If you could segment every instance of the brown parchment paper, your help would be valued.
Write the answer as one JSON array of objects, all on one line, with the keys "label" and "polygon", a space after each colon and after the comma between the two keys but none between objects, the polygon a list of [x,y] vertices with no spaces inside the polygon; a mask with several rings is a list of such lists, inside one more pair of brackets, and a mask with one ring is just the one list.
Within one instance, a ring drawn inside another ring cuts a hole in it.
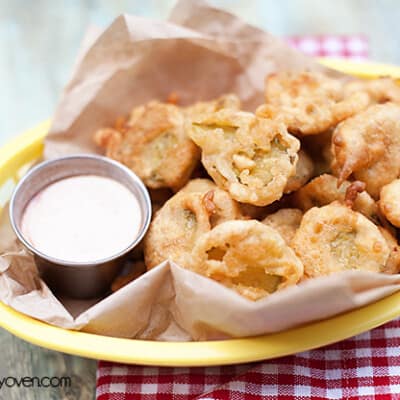
[{"label": "brown parchment paper", "polygon": [[[92,141],[93,132],[98,128],[113,123],[116,118],[129,112],[132,107],[154,99],[165,99],[171,91],[177,92],[183,104],[213,98],[228,92],[235,92],[240,96],[246,109],[252,110],[263,101],[263,84],[266,73],[282,70],[315,70],[338,76],[337,72],[328,70],[307,57],[288,47],[280,40],[224,11],[211,7],[202,0],[179,1],[167,22],[153,21],[129,15],[120,16],[105,30],[86,37],[73,71],[72,79],[64,90],[45,144],[45,158],[75,153],[99,153]],[[211,280],[193,273],[167,261],[105,299],[82,302],[66,299],[57,299],[39,277],[32,258],[16,241],[7,219],[7,212],[2,213],[0,225],[0,300],[23,313],[58,326],[111,336],[177,341],[217,339],[257,335],[274,332],[331,316],[361,306],[390,294],[400,289],[400,277],[353,271],[309,281],[274,294],[257,302],[252,302]]]}]

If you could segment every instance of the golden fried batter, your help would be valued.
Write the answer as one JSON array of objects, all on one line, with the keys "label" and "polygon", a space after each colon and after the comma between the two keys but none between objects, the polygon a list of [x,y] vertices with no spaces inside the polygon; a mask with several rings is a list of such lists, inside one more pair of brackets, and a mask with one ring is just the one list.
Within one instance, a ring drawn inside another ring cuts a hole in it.
[{"label": "golden fried batter", "polygon": [[178,193],[165,203],[163,207],[159,210],[152,221],[144,242],[144,254],[146,267],[149,269],[168,259],[173,261],[183,266],[187,263],[187,258],[191,251],[196,241],[203,233],[207,232],[211,229],[210,218],[210,213],[204,200],[204,195],[200,193]]},{"label": "golden fried batter", "polygon": [[[334,176],[327,174],[325,174],[315,178],[292,195],[292,204],[304,211],[306,211],[313,207],[320,207],[331,203],[336,200],[342,203],[346,203],[346,195],[347,189],[351,186],[351,182],[345,181],[338,187],[338,179]],[[353,198],[350,207],[374,221],[378,221],[378,207],[375,202],[366,191],[363,191]]]},{"label": "golden fried batter", "polygon": [[106,150],[107,156],[123,163],[135,172],[149,188],[160,188],[167,187],[177,190],[187,182],[199,158],[199,150],[186,134],[188,122],[182,110],[171,104],[166,104],[153,101],[144,106],[138,107],[133,110],[126,125],[119,130],[108,128],[97,131],[95,135],[95,142]]},{"label": "golden fried batter", "polygon": [[380,232],[377,226],[361,214],[337,202],[320,208],[314,207],[305,213],[300,226],[290,244],[303,263],[305,276],[311,278],[347,270],[361,270],[375,272],[385,272],[387,262],[391,251],[385,239]]},{"label": "golden fried batter", "polygon": [[180,193],[186,192],[185,193],[201,192],[203,193],[217,188],[216,184],[212,181],[210,179],[200,178],[195,178],[197,179],[191,179],[180,191]]},{"label": "golden fried batter", "polygon": [[365,183],[364,183],[360,181],[355,181],[350,183],[346,190],[344,204],[348,207],[352,209],[353,209],[355,203],[359,195],[359,194],[364,192],[366,187]]},{"label": "golden fried batter", "polygon": [[385,239],[390,250],[390,255],[385,266],[384,273],[391,274],[395,274],[400,272],[400,248],[394,236],[386,229],[382,227],[378,227],[380,232]]},{"label": "golden fried batter", "polygon": [[385,217],[396,227],[400,227],[400,179],[396,179],[388,184],[382,187],[380,194],[380,198],[379,205],[382,212]]},{"label": "golden fried batter", "polygon": [[197,180],[183,189],[170,199],[159,211],[152,222],[148,233],[145,238],[145,245],[144,252],[146,265],[148,269],[152,268],[168,258],[185,267],[194,244],[201,234],[207,232],[215,226],[229,220],[241,218],[240,211],[236,202],[232,200],[228,193],[218,188],[214,184],[210,185],[211,190],[205,187],[212,181]]},{"label": "golden fried batter", "polygon": [[262,222],[276,230],[282,237],[289,246],[296,232],[300,225],[303,216],[303,212],[301,210],[292,208],[285,208],[279,210],[276,212],[267,216]]},{"label": "golden fried batter", "polygon": [[307,183],[313,175],[314,171],[314,166],[313,162],[309,156],[308,156],[304,150],[300,150],[298,154],[298,162],[297,162],[295,175],[290,177],[285,188],[284,193],[289,193],[297,190]]},{"label": "golden fried batter", "polygon": [[349,95],[358,92],[364,91],[368,93],[372,101],[376,103],[394,102],[400,104],[400,85],[394,79],[386,77],[386,78],[375,79],[369,80],[357,80],[349,82],[345,86],[345,93]]},{"label": "golden fried batter", "polygon": [[240,110],[241,106],[240,99],[234,94],[228,94],[220,97],[214,100],[209,101],[199,102],[185,108],[184,111],[189,117],[193,119],[201,117],[204,114],[212,113],[226,108],[234,110]]},{"label": "golden fried batter", "polygon": [[222,222],[234,219],[241,219],[242,216],[239,205],[235,200],[233,200],[227,192],[217,187],[211,180],[205,179],[193,179],[178,193],[200,193],[205,194],[204,201],[210,213],[210,220],[211,228]]},{"label": "golden fried batter", "polygon": [[398,177],[400,173],[400,106],[392,103],[386,103],[371,106],[366,110],[340,124],[333,133],[332,146],[334,157],[332,168],[341,183],[352,174],[356,179],[366,183],[367,190],[374,198],[378,198],[381,188]]},{"label": "golden fried batter", "polygon": [[271,293],[297,283],[303,274],[303,266],[292,250],[285,243],[281,236],[273,229],[257,221],[251,220],[247,221],[230,221],[222,223],[201,237],[198,241],[193,251],[193,256],[189,268],[195,272],[213,279],[234,290],[251,300],[257,300]]},{"label": "golden fried batter", "polygon": [[342,121],[367,107],[370,102],[369,96],[365,91],[345,94],[342,81],[330,78],[321,74],[307,72],[299,73],[282,72],[270,75],[266,78],[265,87],[266,104],[259,107],[256,112],[258,116],[270,118],[278,118],[284,121],[288,127],[289,132],[301,135],[313,135],[321,133],[335,126]]},{"label": "golden fried batter", "polygon": [[219,187],[228,191],[234,200],[259,206],[266,206],[281,197],[289,179],[295,172],[299,147],[299,141],[288,133],[283,124],[274,121],[256,117],[250,113],[225,109],[198,119],[192,125],[190,136],[202,150],[202,162],[207,171]]}]

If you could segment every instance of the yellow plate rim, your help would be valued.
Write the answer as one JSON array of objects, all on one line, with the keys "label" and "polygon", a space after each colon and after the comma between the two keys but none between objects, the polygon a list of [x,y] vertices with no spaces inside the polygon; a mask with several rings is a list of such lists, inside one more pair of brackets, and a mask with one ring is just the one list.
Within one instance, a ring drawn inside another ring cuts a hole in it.
[{"label": "yellow plate rim", "polygon": [[[369,305],[328,319],[273,334],[249,338],[196,342],[158,342],[110,337],[63,329],[47,324],[25,315],[0,302],[0,326],[20,338],[39,346],[66,353],[89,358],[132,364],[167,366],[204,366],[240,363],[269,359],[292,354],[330,344],[369,330],[400,316],[400,291]],[[0,178],[2,167],[11,161],[14,154],[43,146],[43,139],[49,127],[50,122],[46,121],[0,148]],[[372,77],[387,75],[400,78],[400,67],[381,64],[365,63],[352,63],[347,61],[325,59],[320,61],[325,65],[357,76]]]}]

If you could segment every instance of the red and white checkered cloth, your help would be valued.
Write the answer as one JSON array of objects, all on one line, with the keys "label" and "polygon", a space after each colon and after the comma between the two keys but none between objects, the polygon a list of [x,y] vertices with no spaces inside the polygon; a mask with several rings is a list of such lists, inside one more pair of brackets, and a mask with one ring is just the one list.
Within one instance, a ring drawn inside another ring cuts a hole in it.
[{"label": "red and white checkered cloth", "polygon": [[178,368],[130,366],[100,361],[97,376],[97,400],[132,400],[136,399],[151,400],[218,400],[222,399],[249,400],[276,399],[352,399],[373,400],[400,399],[400,320],[395,320],[385,325],[342,342],[319,349],[264,362],[240,365],[202,368]]},{"label": "red and white checkered cloth", "polygon": [[[278,399],[313,399],[356,399],[373,400],[400,399],[400,319],[366,333],[327,347],[265,362],[240,365],[203,368],[176,368],[132,366],[100,361],[97,373],[97,400],[190,400],[219,400],[223,399],[244,400]],[[355,36],[329,36],[295,37],[288,38],[289,44],[312,56],[339,57],[356,60],[366,59],[368,54],[368,41],[363,35]]]},{"label": "red and white checkered cloth", "polygon": [[340,36],[334,35],[321,35],[319,36],[306,36],[292,37],[286,38],[289,44],[308,55],[316,57],[330,57],[350,59],[351,60],[358,61],[366,60],[368,57],[368,39],[363,35]]}]

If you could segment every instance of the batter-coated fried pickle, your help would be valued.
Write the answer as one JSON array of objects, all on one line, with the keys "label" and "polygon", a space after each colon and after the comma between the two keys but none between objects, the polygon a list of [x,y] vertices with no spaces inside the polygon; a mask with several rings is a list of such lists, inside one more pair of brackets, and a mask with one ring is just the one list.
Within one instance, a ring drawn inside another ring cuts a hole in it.
[{"label": "batter-coated fried pickle", "polygon": [[286,122],[289,132],[301,135],[313,135],[321,133],[335,126],[342,121],[367,107],[370,102],[369,96],[365,91],[346,94],[343,89],[343,82],[318,73],[304,72],[300,73],[282,72],[267,76],[265,83],[265,92],[266,104],[261,106],[257,109],[256,114],[262,117],[273,118],[278,118]]},{"label": "batter-coated fried pickle", "polygon": [[201,178],[197,178],[195,179],[191,179],[180,191],[180,193],[186,192],[187,193],[201,192],[203,193],[217,188],[216,184],[212,181],[209,179]]},{"label": "batter-coated fried pickle", "polygon": [[185,108],[184,111],[189,117],[193,119],[201,117],[203,114],[207,114],[215,112],[226,108],[234,110],[240,110],[241,106],[241,102],[239,98],[234,94],[226,94],[214,100],[208,101],[198,102],[192,105]]},{"label": "batter-coated fried pickle", "polygon": [[200,193],[205,194],[204,201],[210,213],[210,220],[211,228],[222,222],[235,219],[241,219],[242,215],[240,209],[239,204],[234,200],[230,196],[227,192],[217,187],[214,182],[208,179],[195,179],[189,181],[185,187],[181,189],[179,193]]},{"label": "batter-coated fried pickle", "polygon": [[297,190],[307,183],[313,175],[314,171],[314,166],[313,162],[304,150],[300,150],[298,154],[298,162],[297,162],[295,175],[291,176],[288,180],[287,184],[285,188],[284,193],[289,193]]},{"label": "batter-coated fried pickle", "polygon": [[350,185],[346,188],[345,199],[344,204],[348,207],[352,209],[353,209],[355,203],[359,195],[359,194],[364,192],[366,187],[365,183],[360,181],[355,181],[350,183]]},{"label": "batter-coated fried pickle", "polygon": [[169,259],[183,266],[187,263],[187,258],[191,251],[197,239],[203,234],[211,229],[210,218],[210,213],[204,201],[204,195],[200,193],[178,193],[165,203],[163,207],[158,211],[150,225],[149,231],[145,237],[144,246],[144,253],[146,268],[150,269],[162,262]]},{"label": "batter-coated fried pickle", "polygon": [[177,190],[187,182],[200,156],[199,150],[186,133],[189,122],[183,111],[174,105],[157,102],[153,101],[144,106],[137,107],[133,110],[127,123],[118,130],[108,128],[97,131],[95,135],[95,142],[106,150],[107,156],[123,163],[135,172],[149,188],[160,188],[167,187]]},{"label": "batter-coated fried pickle", "polygon": [[303,216],[303,212],[301,210],[292,208],[285,208],[279,210],[276,212],[267,216],[262,222],[276,230],[282,237],[289,246],[296,232],[300,225]]},{"label": "batter-coated fried pickle", "polygon": [[298,229],[291,243],[292,247],[303,263],[305,276],[311,278],[347,270],[361,270],[375,272],[385,272],[390,253],[390,249],[385,239],[380,232],[377,226],[361,214],[337,202],[320,208],[315,207],[306,212]]},{"label": "batter-coated fried pickle", "polygon": [[378,227],[382,235],[385,239],[390,250],[390,254],[385,266],[384,273],[391,274],[395,274],[400,272],[400,248],[396,239],[389,231],[389,230],[382,227]]},{"label": "batter-coated fried pickle", "polygon": [[[314,179],[294,193],[292,196],[292,203],[295,207],[299,207],[301,210],[306,211],[313,207],[319,207],[330,204],[334,201],[338,201],[344,204],[346,201],[346,195],[347,189],[351,186],[351,182],[345,181],[338,187],[338,180],[334,175],[324,174]],[[352,199],[352,204],[349,204],[354,210],[359,212],[374,221],[378,221],[378,207],[376,203],[366,191],[362,191],[361,193],[358,193],[356,197]]]},{"label": "batter-coated fried pickle", "polygon": [[257,300],[285,287],[296,284],[303,275],[303,266],[292,250],[285,243],[281,236],[273,229],[255,220],[246,221],[230,221],[222,223],[204,235],[198,240],[194,249],[190,269],[200,274],[215,280],[232,289],[251,300]]},{"label": "batter-coated fried pickle", "polygon": [[283,124],[274,121],[255,117],[252,113],[234,111],[226,109],[200,118],[193,123],[190,135],[193,140],[202,150],[202,162],[207,171],[219,187],[228,191],[232,197],[239,202],[262,206],[268,205],[281,197],[289,179],[295,172],[300,144],[296,138],[288,134]]},{"label": "batter-coated fried pickle", "polygon": [[181,265],[186,266],[194,245],[200,236],[222,222],[241,217],[237,203],[231,199],[228,193],[216,187],[210,190],[201,187],[202,191],[180,191],[169,200],[165,204],[157,213],[151,224],[144,243],[144,253],[146,266],[149,269],[168,259]]},{"label": "batter-coated fried pickle", "polygon": [[355,80],[350,82],[345,85],[345,92],[349,95],[354,93],[363,91],[368,93],[372,101],[376,103],[385,103],[389,101],[391,102],[400,103],[400,85],[394,79],[386,77],[386,78],[373,79],[369,80]]},{"label": "batter-coated fried pickle", "polygon": [[400,179],[396,179],[388,184],[382,187],[380,194],[379,206],[384,216],[396,227],[400,227]]},{"label": "batter-coated fried pickle", "polygon": [[210,223],[212,228],[221,223],[230,220],[241,219],[242,217],[238,203],[232,199],[228,193],[222,189],[216,188],[205,193],[204,197],[204,201],[208,210],[210,214]]},{"label": "batter-coated fried pickle", "polygon": [[395,179],[400,175],[400,106],[393,103],[385,103],[372,106],[340,124],[334,131],[332,141],[332,151],[334,156],[332,168],[340,183],[346,179],[352,174],[356,179],[366,183],[367,190],[374,198],[378,198],[381,188]]}]

